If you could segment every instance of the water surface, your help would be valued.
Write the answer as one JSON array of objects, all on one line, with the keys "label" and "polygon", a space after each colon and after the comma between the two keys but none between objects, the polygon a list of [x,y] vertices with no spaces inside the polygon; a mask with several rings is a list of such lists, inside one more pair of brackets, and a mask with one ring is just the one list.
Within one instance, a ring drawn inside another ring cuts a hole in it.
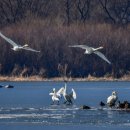
[{"label": "water surface", "polygon": [[[74,130],[83,129],[94,129],[92,130],[103,129],[130,129],[130,111],[124,111],[113,109],[112,110],[108,108],[100,109],[99,104],[100,100],[106,102],[107,97],[110,95],[113,90],[118,92],[118,96],[120,101],[126,100],[130,101],[130,88],[129,86],[130,82],[69,82],[67,88],[68,92],[71,92],[71,89],[74,88],[77,94],[77,99],[72,106],[62,104],[64,101],[62,97],[59,105],[51,105],[51,98],[48,93],[51,92],[54,87],[58,90],[60,87],[64,86],[64,82],[1,82],[0,84],[3,85],[10,84],[16,86],[12,89],[0,88],[0,129],[9,130],[17,130],[17,129],[21,130],[25,129],[29,130],[35,129],[39,130],[48,129],[48,130],[55,129],[59,130],[64,129],[76,129]],[[82,110],[78,108],[84,104],[92,107],[92,110]]]}]

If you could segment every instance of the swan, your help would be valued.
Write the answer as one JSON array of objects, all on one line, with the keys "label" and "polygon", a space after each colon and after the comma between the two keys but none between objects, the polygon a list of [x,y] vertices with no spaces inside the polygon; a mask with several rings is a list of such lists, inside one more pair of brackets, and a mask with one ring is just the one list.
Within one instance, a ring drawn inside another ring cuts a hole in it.
[{"label": "swan", "polygon": [[67,83],[65,83],[65,86],[62,92],[63,96],[65,100],[64,104],[66,104],[68,101],[69,104],[73,104],[72,99],[76,100],[76,96],[77,98],[75,90],[72,88],[72,92],[69,94],[68,95],[66,91],[67,89]]},{"label": "swan", "polygon": [[35,50],[29,47],[28,44],[26,44],[22,46],[17,44],[13,41],[5,36],[0,32],[0,36],[14,47],[10,49],[13,49],[11,50],[17,51],[22,49],[35,52],[41,52],[36,50]]},{"label": "swan", "polygon": [[98,51],[99,50],[103,49],[103,47],[102,46],[97,48],[90,47],[85,45],[74,45],[72,46],[68,46],[71,47],[76,47],[80,48],[85,49],[85,53],[83,54],[92,54],[93,53],[97,55],[104,60],[109,64],[111,64],[111,62],[106,58],[104,54]]},{"label": "swan", "polygon": [[10,85],[3,86],[6,88],[14,88],[14,86],[13,86],[9,84]]},{"label": "swan", "polygon": [[52,98],[53,103],[52,103],[53,105],[55,101],[57,101],[59,105],[59,101],[61,96],[61,92],[62,92],[64,88],[63,87],[61,88],[56,92],[56,90],[57,89],[53,88],[53,92],[49,93],[49,95],[53,97]]},{"label": "swan", "polygon": [[115,106],[115,104],[118,98],[117,95],[118,94],[114,91],[113,90],[111,97],[110,95],[107,99],[107,105],[110,107]]}]

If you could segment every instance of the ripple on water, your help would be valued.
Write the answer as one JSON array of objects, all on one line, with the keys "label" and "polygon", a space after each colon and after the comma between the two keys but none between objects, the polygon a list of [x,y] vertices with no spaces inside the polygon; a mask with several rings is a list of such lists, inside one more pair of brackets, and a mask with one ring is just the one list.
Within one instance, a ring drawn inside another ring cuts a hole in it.
[{"label": "ripple on water", "polygon": [[106,109],[108,108],[101,109],[93,108],[90,110],[80,110],[79,107],[75,106],[66,106],[68,107],[62,106],[51,106],[47,107],[37,108],[32,107],[28,108],[9,108],[3,109],[5,108],[0,108],[0,123],[31,123],[38,123],[50,125],[53,124],[58,124],[62,125],[67,124],[73,124],[77,125],[79,124],[98,125],[121,125],[130,126],[130,112],[123,111],[114,109]]}]

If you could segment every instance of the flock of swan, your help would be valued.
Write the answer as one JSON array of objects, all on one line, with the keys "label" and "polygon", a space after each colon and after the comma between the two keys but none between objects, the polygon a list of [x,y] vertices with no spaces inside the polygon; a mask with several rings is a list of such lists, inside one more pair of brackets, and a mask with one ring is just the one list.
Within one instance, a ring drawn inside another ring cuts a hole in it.
[{"label": "flock of swan", "polygon": [[[53,105],[56,101],[59,105],[59,102],[62,96],[63,96],[65,101],[64,102],[65,104],[69,103],[67,104],[72,104],[74,99],[75,101],[76,99],[76,93],[74,89],[72,87],[72,92],[68,93],[67,92],[67,83],[65,83],[65,86],[61,88],[57,91],[56,90],[54,87],[53,90],[50,94],[49,92],[49,95],[52,96]],[[111,62],[106,58],[104,54],[99,51],[100,50],[104,48],[102,46],[97,48],[90,47],[85,45],[73,45],[68,47],[76,48],[80,48],[85,50],[84,54],[90,54],[94,53],[95,54],[101,58],[109,64],[111,64]],[[25,50],[36,52],[41,52],[39,51],[38,51],[29,47],[28,44],[22,45],[24,46],[15,43],[14,41],[4,35],[0,32],[0,36],[14,47],[10,49],[13,49],[11,50],[17,51],[22,50],[20,49]],[[117,98],[117,93],[114,91],[113,90],[111,97],[110,95],[107,99],[107,105],[111,107],[116,105],[114,104],[117,102],[118,96]],[[103,106],[106,104],[102,102],[101,101],[100,105]]]},{"label": "flock of swan", "polygon": [[[75,91],[72,87],[72,92],[68,94],[66,91],[67,89],[67,84],[65,81],[65,86],[60,88],[57,92],[55,88],[52,89],[54,90],[50,93],[48,94],[50,95],[52,99],[52,104],[50,105],[55,105],[53,104],[59,105],[59,102],[63,95],[64,101],[65,99],[64,104],[70,105],[74,103],[72,102],[77,99],[76,98],[77,96]],[[130,103],[128,101],[124,101],[122,104],[118,99],[118,96],[116,91],[113,91],[111,95],[107,98],[106,103],[105,103],[101,101],[99,105],[102,107],[107,106],[111,108],[124,109],[126,110],[127,108],[129,111],[130,107]],[[79,108],[83,109],[91,109],[91,107],[89,106],[84,105]]]},{"label": "flock of swan", "polygon": [[[85,53],[83,54],[92,54],[93,53],[97,55],[109,64],[111,64],[111,62],[106,58],[104,54],[99,51],[97,51],[103,49],[103,47],[101,47],[95,48],[84,45],[74,45],[72,46],[68,46],[71,47],[76,47],[80,48],[85,49]],[[0,32],[0,36],[14,47],[10,49],[13,49],[11,50],[17,51],[22,49],[25,50],[36,52],[41,52],[39,51],[38,51],[29,47],[28,44],[26,44],[22,46],[17,44],[12,40],[9,38],[8,38]]]},{"label": "flock of swan", "polygon": [[72,87],[72,92],[68,94],[67,91],[67,83],[65,83],[65,86],[61,88],[56,92],[56,90],[57,89],[53,88],[53,92],[49,93],[49,95],[53,97],[52,98],[53,103],[52,103],[53,105],[56,101],[59,105],[59,102],[61,98],[61,96],[63,96],[65,101],[64,100],[64,104],[68,104],[66,103],[70,104],[73,104],[72,100],[74,100],[72,99],[76,100],[76,93],[74,89]]}]

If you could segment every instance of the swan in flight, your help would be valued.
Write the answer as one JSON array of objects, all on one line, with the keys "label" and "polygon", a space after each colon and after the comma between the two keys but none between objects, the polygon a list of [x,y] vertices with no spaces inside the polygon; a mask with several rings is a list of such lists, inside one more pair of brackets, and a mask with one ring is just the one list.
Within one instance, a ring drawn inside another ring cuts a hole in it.
[{"label": "swan in flight", "polygon": [[17,51],[22,49],[35,52],[41,52],[36,50],[35,50],[29,47],[28,44],[26,44],[22,46],[17,44],[13,41],[5,36],[0,32],[0,36],[14,47],[10,49],[13,49],[11,50]]},{"label": "swan in flight", "polygon": [[115,104],[118,98],[117,93],[114,91],[113,90],[111,97],[110,95],[107,99],[107,105],[110,107],[115,106]]},{"label": "swan in flight", "polygon": [[66,91],[67,87],[67,83],[65,83],[65,86],[62,92],[63,96],[65,100],[64,104],[65,102],[65,105],[68,101],[69,104],[73,104],[72,99],[76,100],[76,93],[74,89],[72,87],[72,92],[69,94],[68,95]]},{"label": "swan in flight", "polygon": [[101,47],[95,48],[84,45],[73,45],[68,47],[76,47],[80,48],[85,49],[85,53],[83,54],[92,54],[93,53],[97,55],[104,60],[109,64],[111,64],[111,62],[106,58],[104,54],[98,51],[99,50],[103,49],[103,47]]},{"label": "swan in flight", "polygon": [[61,97],[61,94],[64,88],[63,87],[61,88],[56,92],[56,90],[57,89],[53,88],[53,92],[52,92],[48,94],[53,97],[52,98],[53,103],[52,103],[53,105],[55,101],[57,101],[59,105],[59,101]]}]

